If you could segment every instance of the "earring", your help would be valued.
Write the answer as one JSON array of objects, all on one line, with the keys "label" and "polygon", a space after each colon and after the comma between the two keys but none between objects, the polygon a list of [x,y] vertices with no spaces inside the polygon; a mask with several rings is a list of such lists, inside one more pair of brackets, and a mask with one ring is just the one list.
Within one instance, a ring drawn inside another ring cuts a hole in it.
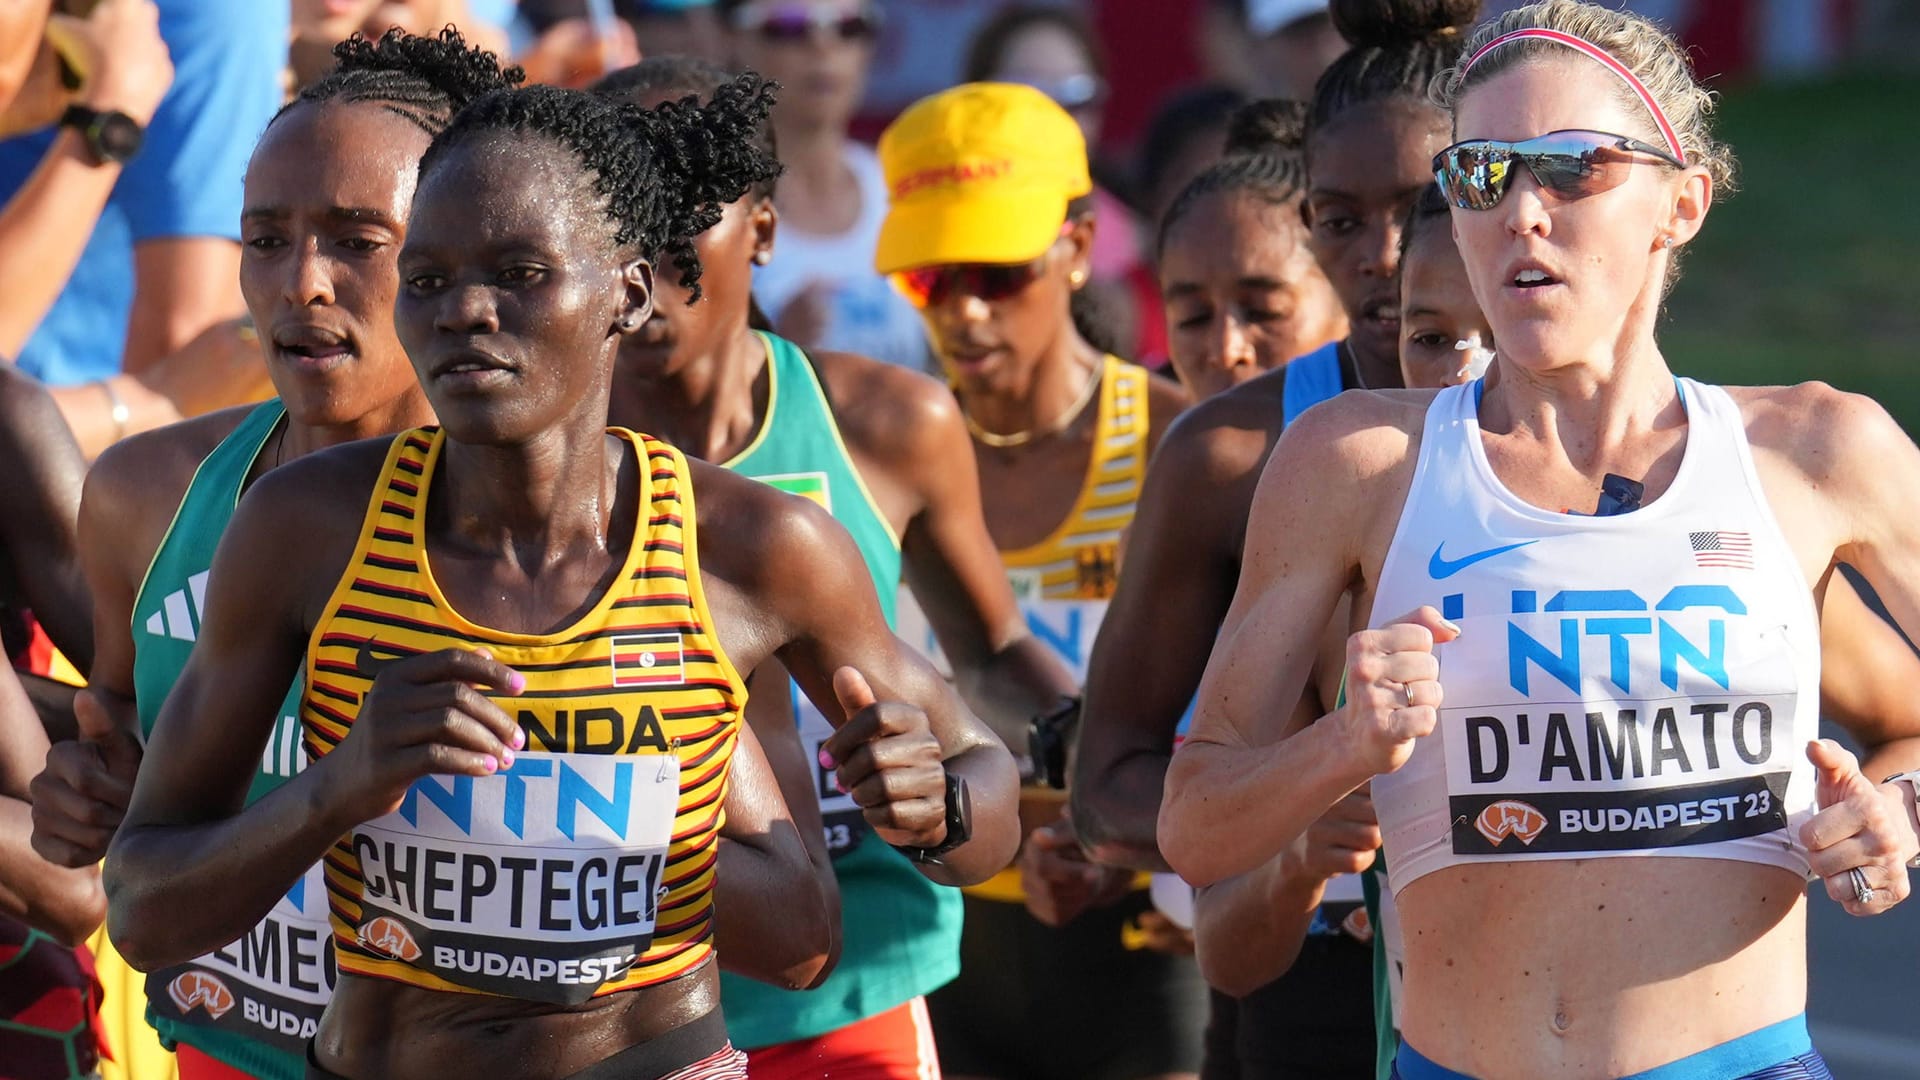
[{"label": "earring", "polygon": [[1664,237],[1663,242],[1664,248],[1670,249],[1674,246],[1675,238],[1670,234]]},{"label": "earring", "polygon": [[1085,271],[1076,269],[1070,273],[1069,278],[1070,285],[1075,289],[1082,287],[1086,283],[1087,275]]},{"label": "earring", "polygon": [[755,250],[751,260],[755,265],[764,266],[769,264],[771,260],[771,252],[765,249]]},{"label": "earring", "polygon": [[638,319],[631,315],[625,315],[618,320],[616,325],[622,333],[631,333],[635,331],[639,324]]}]

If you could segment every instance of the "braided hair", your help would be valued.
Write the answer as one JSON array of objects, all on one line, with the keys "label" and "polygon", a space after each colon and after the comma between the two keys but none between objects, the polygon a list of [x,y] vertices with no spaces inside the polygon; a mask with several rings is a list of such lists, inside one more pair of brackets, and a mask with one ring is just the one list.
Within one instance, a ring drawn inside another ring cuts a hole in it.
[{"label": "braided hair", "polygon": [[701,264],[691,240],[720,220],[724,207],[778,173],[778,162],[754,143],[753,134],[765,122],[774,102],[773,86],[749,72],[718,88],[704,106],[688,98],[645,109],[597,94],[542,86],[494,91],[465,108],[435,138],[421,160],[422,175],[456,146],[498,132],[540,136],[560,143],[591,176],[614,228],[612,239],[616,247],[637,247],[646,257],[669,256],[695,303],[701,296]]},{"label": "braided hair", "polygon": [[459,31],[449,25],[434,36],[414,36],[395,26],[372,41],[357,32],[334,46],[335,68],[304,88],[275,115],[274,122],[301,103],[374,102],[416,124],[430,135],[437,135],[460,109],[486,93],[519,85],[526,77],[520,66],[502,68],[495,53],[469,46]]},{"label": "braided hair", "polygon": [[1304,136],[1307,107],[1304,103],[1267,98],[1244,106],[1230,119],[1224,150],[1227,155],[1192,179],[1168,206],[1159,223],[1155,246],[1156,260],[1164,250],[1174,225],[1208,197],[1216,194],[1246,192],[1278,205],[1294,201],[1304,194],[1307,184],[1304,156]]},{"label": "braided hair", "polygon": [[[647,58],[638,63],[605,75],[590,88],[594,92],[638,107],[649,96],[660,94],[686,95],[703,99],[711,97],[735,78],[734,74],[707,60],[686,55],[667,55]],[[776,174],[756,183],[748,190],[756,199],[772,199],[778,174],[785,169],[777,161],[777,146],[772,124],[762,122],[750,138],[754,146],[775,162]],[[766,85],[770,91],[778,92],[779,83],[770,81]]]},{"label": "braided hair", "polygon": [[1404,266],[1407,253],[1414,242],[1430,228],[1451,223],[1451,211],[1449,203],[1437,184],[1425,185],[1410,208],[1400,233],[1399,248],[1400,265]]},{"label": "braided hair", "polygon": [[1437,78],[1449,70],[1460,58],[1464,33],[1478,18],[1482,0],[1333,0],[1328,9],[1335,27],[1351,47],[1328,67],[1316,84],[1307,119],[1308,138],[1349,109],[1378,100],[1405,96],[1425,103]]}]

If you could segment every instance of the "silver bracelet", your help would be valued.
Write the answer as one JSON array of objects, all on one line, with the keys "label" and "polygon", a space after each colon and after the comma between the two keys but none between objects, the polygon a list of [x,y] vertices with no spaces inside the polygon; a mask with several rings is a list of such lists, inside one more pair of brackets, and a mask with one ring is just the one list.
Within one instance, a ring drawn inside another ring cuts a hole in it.
[{"label": "silver bracelet", "polygon": [[130,416],[130,408],[112,385],[110,378],[99,378],[93,382],[105,395],[110,406],[110,415],[115,428],[114,441],[118,441],[126,437]]}]

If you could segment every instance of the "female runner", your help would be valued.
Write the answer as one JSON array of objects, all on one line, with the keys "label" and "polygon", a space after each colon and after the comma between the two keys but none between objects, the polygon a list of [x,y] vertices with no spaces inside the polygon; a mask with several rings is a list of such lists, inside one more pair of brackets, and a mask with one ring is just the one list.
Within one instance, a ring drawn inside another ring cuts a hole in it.
[{"label": "female runner", "polygon": [[[623,346],[615,374],[611,419],[616,425],[655,432],[690,454],[819,502],[846,527],[865,558],[884,612],[891,613],[904,577],[935,627],[959,690],[985,718],[1014,733],[1076,687],[1068,672],[1025,626],[984,523],[967,433],[952,394],[936,380],[898,366],[847,353],[803,350],[783,338],[751,329],[751,275],[778,254],[778,222],[770,179],[726,207],[720,220],[695,241],[702,267],[700,303],[670,277],[656,292],[653,317]],[[955,977],[959,962],[961,894],[928,878],[929,864],[916,864],[871,837],[858,806],[813,759],[833,728],[772,666],[747,713],[796,816],[817,800],[824,829],[805,835],[822,870],[838,879],[843,915],[842,950],[831,977],[806,993],[723,975],[722,993],[730,1034],[759,1080],[827,1075],[855,1080],[914,1079],[938,1065],[924,994]],[[691,96],[706,98],[730,81],[726,73],[696,60],[654,58],[603,79],[596,89],[641,107]],[[762,129],[757,144],[772,154],[772,130]]]},{"label": "female runner", "polygon": [[[498,92],[470,105],[426,150],[402,256],[395,325],[442,425],[313,455],[266,476],[236,514],[215,560],[200,639],[155,729],[153,751],[108,859],[109,922],[130,961],[152,968],[231,939],[324,854],[341,978],[309,1057],[321,1075],[376,1076],[490,1070],[521,1076],[743,1077],[718,1009],[713,939],[779,961],[830,952],[835,918],[750,731],[741,731],[742,672],[775,655],[842,726],[824,748],[883,840],[936,860],[955,883],[983,877],[1012,852],[1013,766],[984,730],[948,751],[929,734],[927,714],[959,709],[935,675],[894,644],[870,594],[854,547],[818,510],[605,423],[613,357],[650,312],[654,252],[668,253],[689,285],[700,276],[689,240],[773,166],[746,143],[771,101],[748,76],[704,106],[640,110],[552,87]],[[282,688],[275,676],[306,656],[301,716],[311,767],[243,811],[239,797]],[[745,939],[713,906],[719,872],[733,895],[786,890],[781,932]],[[289,574],[252,556],[294,550],[318,572]],[[893,790],[928,788],[945,797],[890,801]],[[735,840],[732,863],[713,850],[721,833]]]},{"label": "female runner", "polygon": [[[279,397],[260,406],[227,410],[130,438],[105,452],[90,473],[81,512],[83,551],[92,589],[97,657],[77,707],[85,738],[55,745],[34,788],[35,842],[50,858],[69,866],[93,866],[104,856],[143,760],[141,747],[195,644],[213,553],[243,491],[268,470],[316,450],[431,422],[432,412],[392,327],[398,257],[420,156],[457,110],[475,97],[519,80],[450,29],[431,39],[390,32],[374,42],[355,37],[335,47],[336,64],[275,117],[252,156],[245,187],[241,282]],[[222,948],[154,974],[148,981],[149,1020],[177,1053],[184,1079],[241,1074],[290,1080],[305,1074],[304,1050],[330,997],[333,962],[319,865],[249,934],[276,949]],[[306,764],[299,747],[299,679],[293,678],[248,790],[253,798],[276,788]]]},{"label": "female runner", "polygon": [[[1407,948],[1400,1076],[1826,1077],[1805,1032],[1805,880],[1809,870],[1850,913],[1876,914],[1905,898],[1916,836],[1911,782],[1873,782],[1920,759],[1913,730],[1863,724],[1866,764],[1817,735],[1820,606],[1835,562],[1844,557],[1877,583],[1903,625],[1920,629],[1920,493],[1911,482],[1920,453],[1877,405],[1823,385],[1727,390],[1674,377],[1652,334],[1677,249],[1697,236],[1732,162],[1707,129],[1708,104],[1677,45],[1644,19],[1569,0],[1518,8],[1474,32],[1446,84],[1459,140],[1435,158],[1471,284],[1498,342],[1493,378],[1432,393],[1354,395],[1314,414],[1281,440],[1256,500],[1242,582],[1205,680],[1193,734],[1174,759],[1161,824],[1163,847],[1186,878],[1205,884],[1261,864],[1339,797],[1371,780]],[[1263,717],[1293,703],[1316,635],[1344,593],[1362,630],[1348,641],[1346,704],[1275,745],[1250,737]]]},{"label": "female runner", "polygon": [[[1177,386],[1091,347],[1073,327],[1069,303],[1089,279],[1088,254],[1094,230],[1085,150],[1078,124],[1053,101],[1031,87],[976,82],[918,102],[888,128],[878,147],[893,195],[875,262],[919,308],[973,440],[987,525],[1029,623],[1079,677],[1117,572],[1119,538],[1131,519],[1147,457],[1186,398]],[[1027,1076],[1141,1077],[1189,1073],[1197,1067],[1202,992],[1191,959],[1123,947],[1122,928],[1149,907],[1127,872],[1103,871],[1044,831],[1028,847],[1025,863],[968,895],[959,978],[929,998],[944,1064],[949,1074],[1015,1080]],[[1059,816],[1058,792],[1029,789],[1022,820],[1029,833]]]}]

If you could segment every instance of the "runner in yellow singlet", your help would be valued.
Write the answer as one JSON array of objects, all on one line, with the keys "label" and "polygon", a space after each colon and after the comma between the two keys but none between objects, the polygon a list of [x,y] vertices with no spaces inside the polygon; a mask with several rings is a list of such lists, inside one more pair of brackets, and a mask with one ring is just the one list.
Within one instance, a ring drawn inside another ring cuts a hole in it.
[{"label": "runner in yellow singlet", "polygon": [[[742,673],[777,654],[815,702],[843,723],[823,749],[882,840],[935,860],[954,884],[985,877],[1014,851],[1013,763],[934,675],[889,636],[852,543],[812,504],[683,457],[657,441],[605,425],[613,357],[650,310],[654,257],[671,257],[687,282],[699,280],[690,240],[771,166],[741,138],[765,117],[770,95],[749,75],[705,105],[646,111],[548,87],[493,93],[463,111],[426,152],[402,258],[395,323],[443,427],[315,454],[264,477],[241,505],[216,557],[201,638],[155,729],[150,760],[108,861],[114,935],[136,966],[164,965],[225,940],[270,906],[310,861],[325,856],[342,977],[309,1056],[318,1075],[743,1076],[717,1010],[714,940],[801,968],[833,948],[833,913],[750,731],[738,725]],[[286,668],[307,657],[303,721],[312,767],[242,812],[236,795],[259,753]],[[721,878],[731,899],[778,896],[787,924],[755,941],[733,926],[754,902],[712,905]],[[889,799],[930,779],[942,798]],[[964,732],[944,754],[930,728]]]},{"label": "runner in yellow singlet", "polygon": [[[1178,386],[1092,348],[1072,325],[1070,299],[1086,282],[1094,226],[1084,144],[1073,118],[1035,89],[1004,84],[970,84],[924,100],[896,119],[879,144],[892,200],[875,261],[918,306],[973,436],[987,525],[1034,633],[1057,649],[1078,679],[1119,570],[1121,538],[1130,520],[1149,453],[1187,397]],[[944,1063],[950,1074],[1006,1078],[1071,1075],[1096,1079],[1188,1074],[1198,1067],[1204,994],[1190,958],[1124,948],[1121,930],[1148,908],[1131,872],[1098,869],[1080,857],[1069,831],[1055,824],[1063,802],[1058,790],[1030,790],[1022,819],[1030,834],[1021,869],[968,896],[960,979],[929,998]],[[914,637],[903,605],[903,631]]]}]

